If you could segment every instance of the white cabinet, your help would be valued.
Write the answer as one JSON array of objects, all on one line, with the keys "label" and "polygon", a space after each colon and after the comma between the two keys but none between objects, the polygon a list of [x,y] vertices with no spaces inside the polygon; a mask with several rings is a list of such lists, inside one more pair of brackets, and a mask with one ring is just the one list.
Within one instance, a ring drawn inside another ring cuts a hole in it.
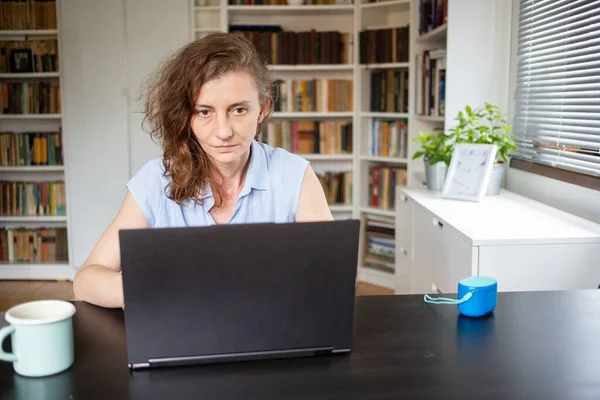
[{"label": "white cabinet", "polygon": [[396,293],[456,293],[459,280],[469,276],[492,276],[498,281],[499,291],[554,290],[597,288],[600,283],[600,225],[591,222],[505,190],[498,196],[488,196],[480,203],[444,199],[436,192],[398,187],[396,210]]},{"label": "white cabinet", "polygon": [[456,233],[453,227],[443,222],[434,214],[425,208],[413,203],[414,223],[414,247],[412,265],[423,266],[413,270],[414,290],[418,293],[425,293],[437,291],[444,292],[456,291],[457,282],[464,277],[472,275],[473,262],[477,260],[477,248],[470,245]]},{"label": "white cabinet", "polygon": [[398,293],[409,292],[411,287],[411,281],[412,277],[410,271],[410,265],[413,254],[412,234],[413,226],[413,216],[412,212],[413,202],[410,198],[402,193],[398,193],[398,199],[396,205],[396,227],[395,231],[396,249],[395,263],[396,267],[395,271],[396,291]]}]

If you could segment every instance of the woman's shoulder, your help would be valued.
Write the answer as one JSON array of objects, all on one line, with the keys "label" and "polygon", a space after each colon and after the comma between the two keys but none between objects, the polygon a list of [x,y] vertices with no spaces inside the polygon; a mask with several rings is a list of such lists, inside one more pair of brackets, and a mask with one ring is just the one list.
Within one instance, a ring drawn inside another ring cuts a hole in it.
[{"label": "woman's shoulder", "polygon": [[162,178],[165,170],[163,162],[163,156],[158,156],[147,161],[136,171],[135,175],[141,175],[150,178],[150,177],[155,178]]},{"label": "woman's shoulder", "polygon": [[268,170],[273,173],[285,175],[301,173],[303,174],[309,164],[309,162],[304,158],[285,149],[277,147],[273,147],[267,144],[260,142],[257,143],[264,152]]},{"label": "woman's shoulder", "polygon": [[150,191],[163,191],[167,185],[169,180],[165,176],[165,168],[163,162],[163,157],[159,156],[151,159],[144,163],[134,174],[130,179],[129,184],[135,184],[138,186],[142,186]]},{"label": "woman's shoulder", "polygon": [[275,148],[261,142],[260,147],[264,150],[269,180],[269,186],[275,193],[274,197],[281,205],[281,209],[288,210],[285,212],[295,218],[297,212],[299,200],[306,171],[309,165],[308,160],[296,154],[290,152],[282,148]]},{"label": "woman's shoulder", "polygon": [[139,168],[127,183],[126,186],[146,217],[150,227],[153,226],[163,206],[165,194],[165,189],[168,183],[167,179],[164,175],[165,170],[162,157],[157,157],[149,160]]}]

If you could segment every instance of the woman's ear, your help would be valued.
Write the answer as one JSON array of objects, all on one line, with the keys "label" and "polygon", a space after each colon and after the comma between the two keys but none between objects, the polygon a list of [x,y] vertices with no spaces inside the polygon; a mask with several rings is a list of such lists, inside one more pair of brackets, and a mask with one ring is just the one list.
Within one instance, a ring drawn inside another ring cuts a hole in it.
[{"label": "woman's ear", "polygon": [[268,114],[271,106],[271,100],[269,99],[267,99],[261,108],[261,111],[258,118],[258,122],[259,124],[262,123],[265,118]]}]

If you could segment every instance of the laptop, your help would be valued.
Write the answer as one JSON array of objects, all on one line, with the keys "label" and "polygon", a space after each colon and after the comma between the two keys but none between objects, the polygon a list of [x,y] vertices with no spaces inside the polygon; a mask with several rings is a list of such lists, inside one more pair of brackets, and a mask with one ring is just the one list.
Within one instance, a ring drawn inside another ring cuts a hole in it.
[{"label": "laptop", "polygon": [[354,219],[318,222],[236,224],[201,227],[138,229],[120,230],[119,235],[125,306],[124,311],[128,364],[131,369],[169,366],[346,353],[351,352],[360,222]]}]

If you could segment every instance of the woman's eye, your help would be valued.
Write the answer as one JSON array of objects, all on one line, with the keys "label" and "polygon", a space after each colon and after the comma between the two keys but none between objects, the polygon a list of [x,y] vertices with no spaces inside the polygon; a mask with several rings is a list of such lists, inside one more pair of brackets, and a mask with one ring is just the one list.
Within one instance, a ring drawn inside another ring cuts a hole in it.
[{"label": "woman's eye", "polygon": [[238,114],[236,115],[241,115],[248,111],[246,107],[237,107],[234,109],[234,113]]},{"label": "woman's eye", "polygon": [[206,117],[210,115],[210,111],[206,109],[201,109],[203,110],[198,110],[196,111],[199,116]]}]

